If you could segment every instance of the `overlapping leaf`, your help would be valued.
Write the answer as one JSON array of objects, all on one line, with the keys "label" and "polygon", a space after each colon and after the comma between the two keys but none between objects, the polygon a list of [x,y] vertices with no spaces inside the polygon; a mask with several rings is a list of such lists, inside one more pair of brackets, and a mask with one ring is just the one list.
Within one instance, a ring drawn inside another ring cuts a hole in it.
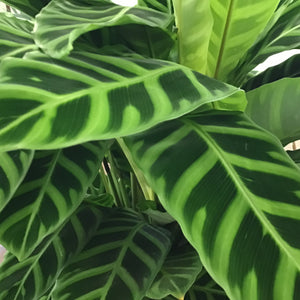
[{"label": "overlapping leaf", "polygon": [[[0,213],[0,241],[7,249],[20,259],[28,257],[44,238],[58,228],[74,211],[79,206],[82,201],[87,189],[95,177],[99,169],[107,144],[102,144],[95,142],[80,145],[65,149],[46,151],[37,151],[29,170],[24,180],[17,190],[14,196]],[[13,168],[15,164],[11,164]]]},{"label": "overlapping leaf", "polygon": [[281,140],[283,144],[287,144],[300,138],[300,77],[295,78],[285,78],[262,86],[256,89],[247,92],[248,105],[246,109],[246,112],[255,122],[275,135]]},{"label": "overlapping leaf", "polygon": [[182,299],[186,293],[194,283],[202,268],[198,253],[189,245],[185,245],[171,250],[166,259],[160,271],[151,286],[147,293],[147,297],[155,299],[165,299],[168,295],[172,295],[177,299]]},{"label": "overlapping leaf", "polygon": [[40,10],[50,2],[50,0],[3,0],[1,1],[27,14],[31,16],[35,16]]},{"label": "overlapping leaf", "polygon": [[[18,148],[44,149],[65,147],[91,140],[104,139],[131,134],[148,128],[163,121],[175,118],[191,111],[204,104],[225,98],[241,90],[204,76],[180,65],[158,60],[125,58],[98,55],[81,51],[72,53],[70,57],[58,61],[36,51],[25,57],[29,59],[4,59],[0,68],[0,105],[6,105],[1,112],[0,144],[3,151]],[[11,110],[5,109],[7,102],[11,106]]]},{"label": "overlapping leaf", "polygon": [[56,283],[55,288],[51,296],[53,300],[68,299],[81,299],[88,300],[93,299],[114,300],[119,299],[134,300],[138,300],[142,299],[151,283],[158,272],[170,248],[170,239],[167,231],[147,224],[139,215],[129,210],[118,210],[110,218],[101,223],[97,232],[83,250],[64,270],[60,275]]},{"label": "overlapping leaf", "polygon": [[49,54],[54,57],[61,57],[69,53],[73,48],[73,42],[81,35],[90,31],[107,27],[124,25],[129,24],[139,24],[158,28],[165,31],[171,23],[173,19],[172,15],[141,7],[125,7],[114,4],[105,0],[68,0],[64,1],[56,0],[52,0],[50,4],[45,8],[41,12],[36,18],[35,35],[35,40],[37,44]]},{"label": "overlapping leaf", "polygon": [[70,218],[68,221],[63,224],[49,237],[39,246],[38,251],[36,251],[28,258],[20,262],[12,254],[8,254],[5,259],[0,268],[0,299],[21,299],[26,300],[39,299],[55,282],[59,274],[72,258],[78,254],[96,231],[103,218],[107,216],[107,212],[91,206],[82,205]]},{"label": "overlapping leaf", "polygon": [[238,84],[242,83],[245,75],[270,56],[287,50],[296,49],[300,47],[300,19],[299,15],[300,5],[300,1],[295,1],[286,7],[282,14],[269,31],[262,35],[250,49],[240,62],[238,66],[230,76],[230,78],[236,78],[229,81]]},{"label": "overlapping leaf", "polygon": [[141,6],[149,7],[149,8],[163,12],[168,13],[172,12],[172,1],[170,0],[138,0],[138,5]]},{"label": "overlapping leaf", "polygon": [[300,298],[300,245],[299,241],[300,223],[300,171],[286,154],[278,140],[252,122],[242,113],[213,111],[198,116],[171,121],[138,135],[124,139],[148,181],[155,190],[166,209],[179,223],[186,237],[199,253],[202,263],[212,276],[225,290],[231,299],[288,300]]},{"label": "overlapping leaf", "polygon": [[294,77],[300,77],[300,54],[298,54],[291,57],[285,61],[280,64],[273,67],[271,67],[255,76],[250,79],[243,85],[243,89],[247,91],[254,89],[268,83],[287,77],[293,78]]},{"label": "overlapping leaf", "polygon": [[252,1],[236,0],[211,0],[211,9],[214,21],[212,33],[209,46],[208,63],[207,75],[219,78],[225,81],[229,72],[234,69],[240,59],[252,45],[256,39],[258,34],[262,31],[268,22],[276,8],[280,0],[272,0],[262,1],[258,0]]},{"label": "overlapping leaf", "polygon": [[30,166],[33,156],[34,152],[29,150],[15,150],[17,151],[4,152],[0,152],[0,184],[1,182],[0,191],[0,212],[10,199],[22,181]]},{"label": "overlapping leaf", "polygon": [[185,0],[187,1],[175,0],[174,2],[174,6],[176,21],[176,26],[178,30],[178,38],[180,63],[202,73],[206,73],[206,69],[208,53],[209,42],[213,26],[213,18],[211,14],[210,5],[209,1]]},{"label": "overlapping leaf", "polygon": [[0,61],[5,57],[11,56],[16,57],[21,57],[28,51],[34,50],[38,48],[35,44],[31,35],[31,32],[33,28],[33,24],[28,21],[17,18],[11,14],[5,13],[0,13]]}]

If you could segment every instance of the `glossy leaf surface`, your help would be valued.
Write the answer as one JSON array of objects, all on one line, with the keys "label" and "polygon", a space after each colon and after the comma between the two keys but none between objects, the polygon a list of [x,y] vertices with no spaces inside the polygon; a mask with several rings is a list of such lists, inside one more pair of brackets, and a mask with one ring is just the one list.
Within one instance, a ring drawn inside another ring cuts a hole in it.
[{"label": "glossy leaf surface", "polygon": [[167,29],[173,19],[172,15],[149,9],[140,7],[125,7],[103,0],[68,0],[62,1],[58,0],[54,0],[36,17],[35,36],[35,41],[45,52],[54,57],[60,58],[68,54],[73,48],[73,42],[81,35],[90,31],[107,27],[124,25],[129,24],[139,24],[153,27],[157,27],[162,30]]},{"label": "glossy leaf surface", "polygon": [[246,109],[246,112],[255,122],[275,135],[281,140],[284,145],[294,141],[300,138],[300,77],[296,78],[285,78],[262,86],[256,89],[247,92],[248,105]]},{"label": "glossy leaf surface", "polygon": [[154,128],[142,134],[124,139],[149,183],[157,193],[166,210],[178,221],[187,239],[197,250],[204,266],[217,283],[221,285],[231,299],[254,299],[265,300],[296,299],[300,296],[298,287],[300,278],[300,246],[299,242],[300,222],[300,171],[286,154],[278,140],[252,122],[242,113],[217,111],[193,117],[167,122],[162,126]]},{"label": "glossy leaf surface", "polygon": [[[60,60],[56,60],[38,52],[29,53],[26,59],[11,58],[3,60],[0,70],[0,107],[4,106],[0,116],[0,149],[7,150],[18,148],[44,149],[65,147],[91,140],[106,139],[135,133],[146,129],[168,119],[172,119],[187,113],[204,104],[220,100],[241,90],[204,76],[180,65],[165,61],[115,57],[99,55],[81,51],[73,52],[71,56]],[[8,103],[13,109],[7,109]]]},{"label": "glossy leaf surface", "polygon": [[117,210],[110,218],[101,223],[97,232],[83,250],[64,270],[59,277],[52,295],[53,300],[67,299],[89,300],[93,299],[114,300],[118,299],[135,300],[142,299],[151,283],[158,272],[170,248],[170,242],[168,232],[162,229],[148,224],[137,214],[129,210]]},{"label": "glossy leaf surface", "polygon": [[11,199],[0,213],[0,240],[2,245],[20,259],[28,257],[44,238],[53,232],[72,214],[82,201],[87,189],[94,179],[98,171],[105,152],[105,146],[97,142],[92,143],[88,143],[64,149],[48,151],[36,151],[34,159],[25,178]]},{"label": "glossy leaf surface", "polygon": [[255,0],[212,0],[210,3],[214,23],[209,45],[208,66],[208,75],[222,80],[226,80],[228,73],[237,65],[238,61],[246,52],[251,46],[256,39],[258,34],[262,31],[268,22],[276,8],[280,0],[269,0],[265,1]]}]

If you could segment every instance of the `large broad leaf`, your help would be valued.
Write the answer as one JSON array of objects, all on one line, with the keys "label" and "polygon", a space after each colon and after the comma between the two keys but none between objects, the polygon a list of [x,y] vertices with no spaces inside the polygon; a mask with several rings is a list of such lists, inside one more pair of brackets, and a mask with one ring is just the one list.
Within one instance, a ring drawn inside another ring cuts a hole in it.
[{"label": "large broad leaf", "polygon": [[55,288],[51,295],[53,300],[58,300],[62,299],[67,300],[79,299],[90,300],[94,299],[109,300],[123,299],[130,300],[138,300],[142,299],[154,278],[160,269],[170,247],[170,241],[168,232],[160,228],[148,224],[137,214],[132,211],[126,210],[118,210],[108,219],[100,224],[98,231],[91,240],[77,257],[73,259],[60,275],[56,283]]},{"label": "large broad leaf", "polygon": [[6,254],[5,260],[0,267],[0,299],[21,299],[26,300],[39,299],[55,282],[58,276],[62,270],[74,256],[81,252],[83,248],[96,231],[103,218],[107,216],[106,211],[102,211],[92,206],[82,205],[70,218],[69,220],[62,225],[48,238],[44,240],[37,250],[28,258],[20,262],[10,253]]},{"label": "large broad leaf", "polygon": [[62,2],[61,0],[54,0],[36,17],[35,36],[35,40],[37,44],[49,54],[54,57],[61,57],[69,53],[73,48],[73,42],[81,35],[90,31],[106,27],[117,26],[129,24],[140,24],[152,27],[157,27],[165,31],[171,23],[173,19],[172,15],[140,7],[126,7],[120,6],[105,0],[67,0]]},{"label": "large broad leaf", "polygon": [[3,2],[31,16],[35,16],[42,8],[50,2],[50,0],[3,0],[0,2]]},{"label": "large broad leaf", "polygon": [[214,24],[209,46],[208,65],[208,69],[207,74],[216,78],[226,80],[228,73],[235,68],[239,60],[251,46],[256,39],[258,34],[263,30],[276,8],[280,0],[268,0],[264,1],[258,0],[214,0],[210,1]]},{"label": "large broad leaf", "polygon": [[158,60],[111,57],[83,52],[76,52],[61,60],[55,60],[37,51],[27,56],[28,59],[7,58],[3,60],[0,69],[0,107],[3,107],[0,114],[0,147],[3,151],[19,148],[44,149],[65,147],[91,140],[105,139],[139,132],[165,120],[172,119],[187,113],[204,104],[225,98],[240,90],[204,76],[178,64]]},{"label": "large broad leaf", "polygon": [[188,244],[180,247],[176,247],[170,251],[160,271],[152,284],[150,288],[147,292],[147,297],[155,299],[164,299],[169,295],[173,296],[177,299],[183,299],[186,293],[194,283],[202,268],[198,253]]},{"label": "large broad leaf", "polygon": [[179,222],[186,237],[199,253],[202,263],[211,275],[224,289],[231,299],[290,300],[300,298],[300,242],[299,238],[300,228],[300,170],[286,154],[280,143],[275,137],[259,127],[242,113],[213,111],[197,116],[171,121],[138,135],[126,138],[125,140],[137,164],[144,173],[147,180],[157,193],[166,210]]},{"label": "large broad leaf", "polygon": [[152,9],[167,13],[171,13],[172,11],[172,0],[138,0],[138,5],[148,7]]},{"label": "large broad leaf", "polygon": [[300,77],[300,54],[298,54],[291,57],[285,61],[280,64],[273,67],[271,67],[255,76],[250,79],[243,85],[243,89],[247,91],[254,89],[268,83],[287,77],[293,78],[294,77]]},{"label": "large broad leaf", "polygon": [[300,17],[299,13],[300,7],[300,1],[297,0],[293,2],[285,8],[282,14],[268,32],[261,36],[249,50],[239,63],[237,67],[230,76],[230,80],[228,80],[236,85],[243,83],[245,75],[266,59],[272,55],[287,50],[296,49],[300,47]]},{"label": "large broad leaf", "polygon": [[17,151],[5,152],[0,152],[0,181],[1,185],[0,192],[0,212],[10,199],[22,181],[30,166],[33,156],[34,152],[29,150],[15,150]]},{"label": "large broad leaf", "polygon": [[11,56],[16,57],[22,57],[25,52],[37,49],[37,47],[35,44],[31,35],[31,32],[33,28],[33,24],[28,21],[17,18],[11,14],[5,13],[0,13],[0,61],[5,57]]},{"label": "large broad leaf", "polygon": [[[80,145],[65,149],[48,151],[39,151],[35,153],[35,157],[25,178],[17,190],[14,196],[0,213],[0,243],[3,245],[19,259],[23,259],[29,256],[33,251],[45,237],[57,229],[74,211],[81,203],[86,192],[96,175],[99,169],[103,157],[105,153],[106,144],[102,144],[95,142]],[[11,164],[13,168],[15,164]]]},{"label": "large broad leaf", "polygon": [[176,24],[178,31],[179,55],[180,63],[202,73],[206,73],[206,69],[208,52],[209,42],[213,26],[213,18],[211,12],[209,1],[187,0],[183,1],[179,0],[175,0],[174,5]]},{"label": "large broad leaf", "polygon": [[248,105],[246,109],[246,112],[255,122],[275,135],[281,140],[283,144],[287,144],[300,138],[300,77],[296,78],[285,78],[262,86],[256,89],[247,92]]}]

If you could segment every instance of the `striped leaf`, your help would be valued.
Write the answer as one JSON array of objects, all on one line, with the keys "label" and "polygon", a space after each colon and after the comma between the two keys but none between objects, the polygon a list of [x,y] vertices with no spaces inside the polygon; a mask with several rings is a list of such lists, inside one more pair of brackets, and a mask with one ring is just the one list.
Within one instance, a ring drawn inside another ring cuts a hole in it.
[{"label": "striped leaf", "polygon": [[29,168],[33,157],[34,152],[29,150],[15,150],[17,151],[5,152],[0,152],[0,184],[1,182],[0,191],[0,212],[11,198],[19,185],[21,183]]},{"label": "striped leaf", "polygon": [[198,253],[189,245],[185,245],[180,247],[172,249],[168,255],[160,271],[151,286],[147,293],[147,297],[155,299],[164,299],[169,295],[173,296],[177,299],[182,299],[186,293],[194,283],[202,268]]},{"label": "striped leaf", "polygon": [[5,57],[11,56],[12,57],[21,57],[28,51],[37,49],[37,47],[34,43],[31,33],[33,28],[33,24],[28,21],[20,19],[15,17],[11,14],[5,13],[0,13],[0,61]]},{"label": "striped leaf", "polygon": [[296,140],[300,138],[300,77],[295,78],[285,78],[262,86],[256,89],[247,92],[248,105],[246,109],[246,112],[255,122],[275,135],[281,140],[284,145]]},{"label": "striped leaf", "polygon": [[300,48],[300,19],[299,15],[300,7],[300,1],[296,0],[287,6],[280,17],[268,32],[261,36],[241,60],[239,64],[230,77],[236,79],[230,79],[229,82],[234,82],[239,85],[243,80],[245,75],[266,59],[272,55],[284,51]]},{"label": "striped leaf", "polygon": [[50,2],[50,0],[4,0],[0,1],[3,2],[27,14],[31,16],[35,16],[40,10]]},{"label": "striped leaf", "polygon": [[239,60],[246,52],[249,49],[256,39],[258,34],[263,30],[276,8],[280,0],[267,0],[263,1],[259,0],[211,0],[211,9],[214,21],[212,33],[209,46],[208,65],[208,69],[207,74],[225,81],[229,72],[235,68]]},{"label": "striped leaf", "polygon": [[[61,148],[92,140],[106,139],[130,134],[144,130],[160,122],[180,116],[193,110],[201,105],[222,99],[240,91],[239,89],[211,79],[175,63],[149,59],[140,59],[105,56],[84,52],[73,52],[71,56],[60,60],[53,59],[39,52],[34,52],[27,55],[27,59],[8,58],[3,60],[0,69],[0,104],[5,108],[1,111],[0,120],[0,142],[2,151],[20,148],[38,149]],[[8,101],[14,109],[6,109]]]},{"label": "striped leaf", "polygon": [[294,77],[300,77],[300,54],[298,54],[291,57],[285,61],[280,64],[273,67],[271,67],[255,76],[250,79],[243,85],[243,89],[247,91],[257,88],[265,84],[287,77],[293,78]]},{"label": "striped leaf", "polygon": [[139,6],[143,6],[166,13],[168,13],[172,12],[172,0],[138,0],[138,4]]},{"label": "striped leaf", "polygon": [[61,225],[50,237],[46,239],[32,255],[23,261],[19,262],[16,257],[9,253],[0,267],[0,299],[13,299],[26,300],[39,299],[55,282],[59,274],[72,258],[78,254],[96,231],[98,226],[106,215],[104,212],[91,206],[82,205],[70,218],[67,222]]},{"label": "striped leaf", "polygon": [[184,299],[187,300],[227,300],[229,299],[224,292],[209,275],[206,271],[206,270],[203,269],[197,281],[196,282],[188,292],[185,297]]},{"label": "striped leaf", "polygon": [[121,299],[132,300],[138,300],[142,299],[151,283],[158,272],[170,248],[170,242],[168,232],[160,228],[149,225],[137,214],[132,211],[131,210],[118,210],[108,219],[101,224],[98,231],[84,249],[64,270],[60,275],[56,283],[52,296],[52,300],[69,299],[88,300],[92,299],[111,300]]},{"label": "striped leaf", "polygon": [[125,141],[137,164],[144,173],[147,180],[157,193],[166,210],[178,221],[186,237],[198,252],[202,263],[216,282],[223,287],[230,299],[258,300],[292,300],[300,298],[300,245],[299,241],[300,223],[300,171],[289,158],[276,138],[252,122],[243,113],[211,111],[198,116],[167,122],[144,133],[130,137],[126,137]]},{"label": "striped leaf", "polygon": [[36,42],[45,52],[54,57],[60,58],[68,54],[73,48],[73,42],[81,35],[87,32],[102,28],[130,24],[139,24],[153,27],[157,27],[164,31],[169,26],[173,19],[172,15],[163,13],[145,8],[139,7],[125,7],[114,4],[105,0],[66,0],[62,2],[61,0],[52,0],[50,4],[45,8],[41,12],[36,18],[35,30],[34,33]]},{"label": "striped leaf", "polygon": [[37,151],[25,178],[17,190],[14,196],[0,213],[0,243],[11,252],[19,259],[23,259],[29,256],[45,237],[55,231],[74,211],[81,203],[86,192],[96,175],[99,169],[105,151],[106,143],[104,147],[97,142],[72,147],[65,149],[46,151]]},{"label": "striped leaf", "polygon": [[176,27],[178,28],[179,52],[180,63],[202,73],[206,73],[209,42],[213,26],[213,18],[211,12],[209,1],[187,0],[183,1],[179,0],[174,0],[174,6],[176,22]]}]

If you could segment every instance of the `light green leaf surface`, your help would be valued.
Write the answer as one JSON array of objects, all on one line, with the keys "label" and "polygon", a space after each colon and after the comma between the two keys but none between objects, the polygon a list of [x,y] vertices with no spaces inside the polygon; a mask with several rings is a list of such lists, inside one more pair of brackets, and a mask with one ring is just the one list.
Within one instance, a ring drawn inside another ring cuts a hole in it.
[{"label": "light green leaf surface", "polygon": [[243,83],[244,77],[246,74],[252,70],[259,64],[272,55],[288,50],[296,49],[300,47],[300,19],[299,15],[300,7],[300,1],[298,0],[293,2],[285,8],[282,14],[269,31],[260,37],[241,60],[236,69],[230,76],[229,82],[233,83],[236,85]]},{"label": "light green leaf surface", "polygon": [[270,83],[283,78],[287,77],[291,78],[296,77],[300,77],[300,54],[298,54],[291,57],[285,61],[278,65],[269,68],[255,76],[251,78],[244,84],[242,88],[247,91],[257,88],[265,84]]},{"label": "light green leaf surface", "polygon": [[206,73],[208,50],[210,37],[212,32],[213,24],[213,18],[211,12],[209,1],[187,0],[184,1],[180,0],[175,0],[174,5],[176,24],[178,31],[178,42],[180,63],[201,73]]},{"label": "light green leaf surface", "polygon": [[41,297],[55,282],[62,269],[67,265],[71,258],[78,254],[96,231],[98,226],[107,214],[96,208],[90,205],[89,207],[83,205],[63,224],[49,237],[43,241],[36,252],[26,259],[20,262],[11,253],[7,254],[4,261],[0,267],[0,299],[15,299],[24,300],[41,299]]},{"label": "light green leaf surface", "polygon": [[50,0],[3,0],[0,2],[3,2],[10,6],[11,6],[31,16],[35,16],[46,4],[50,2]]},{"label": "light green leaf surface", "polygon": [[109,300],[123,299],[130,300],[138,300],[142,299],[151,283],[158,272],[170,248],[170,241],[168,232],[160,228],[147,224],[139,215],[132,211],[131,210],[118,210],[108,219],[101,223],[97,232],[79,255],[73,259],[60,275],[56,283],[55,289],[52,294],[52,300],[71,300],[75,299],[80,300],[90,300],[94,299]]},{"label": "light green leaf surface", "polygon": [[[176,118],[191,111],[204,104],[220,100],[237,92],[242,93],[239,89],[225,84],[204,76],[178,64],[157,60],[136,59],[128,57],[124,58],[98,55],[86,52],[73,52],[71,56],[57,61],[37,51],[25,56],[29,59],[8,58],[3,60],[0,69],[0,106],[4,106],[0,116],[0,142],[2,151],[20,148],[40,149],[59,148],[85,142],[90,140],[107,139],[135,133],[146,129],[166,120]],[[7,110],[7,102],[15,109]]]},{"label": "light green leaf surface", "polygon": [[211,9],[214,21],[212,33],[209,46],[208,65],[207,75],[226,81],[229,72],[234,69],[240,59],[252,45],[256,39],[258,35],[264,28],[268,22],[276,8],[280,0],[267,0],[263,1],[259,0],[211,0]]},{"label": "light green leaf surface", "polygon": [[247,92],[248,105],[246,109],[246,112],[255,122],[275,135],[281,140],[284,145],[296,140],[300,138],[300,77],[295,78],[285,78],[262,86],[256,89]]},{"label": "light green leaf surface", "polygon": [[31,35],[31,32],[33,28],[33,24],[28,21],[19,19],[11,14],[7,13],[0,13],[0,61],[5,57],[21,57],[28,51],[37,49],[37,46],[35,44]]},{"label": "light green leaf surface", "polygon": [[171,250],[166,259],[160,271],[156,277],[150,288],[147,293],[147,297],[155,299],[165,299],[168,295],[172,295],[177,299],[182,299],[186,293],[190,288],[194,282],[201,271],[202,267],[198,254],[189,244],[178,247]]},{"label": "light green leaf surface", "polygon": [[179,223],[185,236],[198,252],[202,263],[216,282],[221,285],[232,300],[283,300],[293,300],[300,297],[300,244],[299,240],[300,224],[300,171],[289,158],[276,138],[253,123],[242,113],[214,111],[197,116],[167,122],[144,133],[130,137],[126,137],[125,141],[137,163],[151,186],[156,191],[163,206]]},{"label": "light green leaf surface", "polygon": [[45,237],[55,231],[74,211],[81,203],[88,188],[94,179],[99,169],[107,145],[94,142],[80,145],[64,149],[48,151],[37,151],[29,170],[24,180],[17,190],[14,196],[0,213],[0,243],[11,252],[19,259],[23,259],[29,256]]},{"label": "light green leaf surface", "polygon": [[0,181],[1,185],[0,190],[0,212],[13,195],[16,190],[26,174],[30,166],[31,162],[33,158],[34,152],[29,150],[15,150],[17,151],[4,152],[0,152]]},{"label": "light green leaf surface", "polygon": [[73,48],[73,42],[81,35],[87,32],[107,27],[124,25],[129,24],[139,24],[153,27],[157,27],[162,30],[166,30],[173,20],[172,15],[141,7],[125,7],[103,0],[66,0],[62,2],[61,0],[53,0],[47,7],[42,10],[40,14],[36,17],[36,21],[34,30],[35,40],[38,46],[42,48],[45,52],[54,57],[59,58],[68,54]]}]

